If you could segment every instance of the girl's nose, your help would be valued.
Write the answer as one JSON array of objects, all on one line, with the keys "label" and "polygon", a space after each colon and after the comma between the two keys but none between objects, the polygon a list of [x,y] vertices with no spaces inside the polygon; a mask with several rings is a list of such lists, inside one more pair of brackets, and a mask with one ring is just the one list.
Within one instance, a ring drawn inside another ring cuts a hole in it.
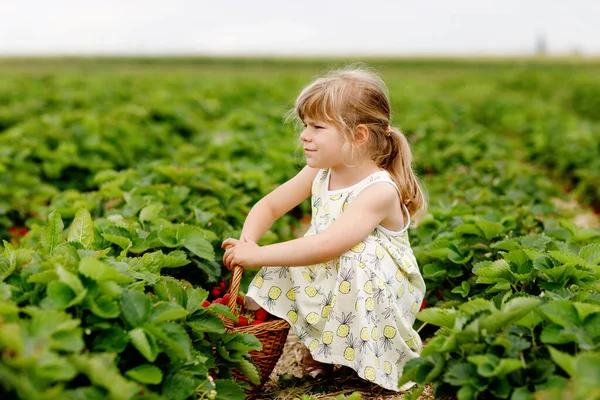
[{"label": "girl's nose", "polygon": [[310,141],[309,136],[307,133],[307,129],[306,129],[301,133],[300,138],[301,140],[307,142],[305,141]]}]

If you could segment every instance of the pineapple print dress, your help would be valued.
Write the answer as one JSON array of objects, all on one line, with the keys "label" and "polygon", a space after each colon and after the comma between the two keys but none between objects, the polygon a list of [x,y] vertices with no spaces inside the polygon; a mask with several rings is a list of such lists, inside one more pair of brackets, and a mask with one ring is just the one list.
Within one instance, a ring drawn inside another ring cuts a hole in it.
[{"label": "pineapple print dress", "polygon": [[[407,209],[403,206],[408,222],[402,231],[392,231],[380,226],[350,250],[329,262],[305,267],[262,267],[250,284],[247,295],[272,314],[287,320],[294,332],[307,347],[315,360],[326,363],[343,365],[354,369],[360,377],[391,390],[406,390],[415,384],[410,382],[400,388],[397,384],[404,365],[408,360],[419,356],[422,344],[413,324],[425,294],[425,285],[408,240],[407,230],[410,220]],[[311,225],[305,236],[322,233],[343,213],[349,203],[365,188],[377,182],[388,182],[398,189],[387,171],[379,171],[350,187],[338,190],[328,190],[330,170],[320,170],[314,181],[312,189],[312,214]]]}]

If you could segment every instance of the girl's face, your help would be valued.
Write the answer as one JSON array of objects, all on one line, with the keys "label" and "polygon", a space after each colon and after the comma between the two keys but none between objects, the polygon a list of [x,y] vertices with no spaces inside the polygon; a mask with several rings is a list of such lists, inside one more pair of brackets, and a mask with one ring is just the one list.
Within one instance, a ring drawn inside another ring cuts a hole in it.
[{"label": "girl's face", "polygon": [[334,167],[344,163],[342,151],[344,143],[341,133],[334,124],[305,118],[304,122],[305,128],[299,137],[302,141],[306,159],[309,167],[321,169]]}]

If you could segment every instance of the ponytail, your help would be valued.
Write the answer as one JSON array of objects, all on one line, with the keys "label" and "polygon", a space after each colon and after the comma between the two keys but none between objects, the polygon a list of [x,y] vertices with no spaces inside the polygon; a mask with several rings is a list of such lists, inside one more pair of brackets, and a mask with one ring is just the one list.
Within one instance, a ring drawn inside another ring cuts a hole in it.
[{"label": "ponytail", "polygon": [[390,148],[385,157],[381,162],[380,166],[389,172],[400,191],[402,203],[406,205],[410,215],[415,219],[426,212],[427,206],[426,197],[419,180],[413,170],[412,163],[412,154],[410,145],[404,134],[399,129],[393,128],[389,128],[389,136],[386,135]]}]

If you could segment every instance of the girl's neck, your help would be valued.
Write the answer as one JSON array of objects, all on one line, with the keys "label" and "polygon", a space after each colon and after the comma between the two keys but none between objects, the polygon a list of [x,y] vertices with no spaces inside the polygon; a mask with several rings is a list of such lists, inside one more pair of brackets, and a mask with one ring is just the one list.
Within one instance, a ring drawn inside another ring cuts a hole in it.
[{"label": "girl's neck", "polygon": [[351,186],[361,181],[361,180],[374,173],[382,170],[373,161],[369,160],[350,167],[343,165],[330,168],[330,175],[329,190],[335,190]]}]

